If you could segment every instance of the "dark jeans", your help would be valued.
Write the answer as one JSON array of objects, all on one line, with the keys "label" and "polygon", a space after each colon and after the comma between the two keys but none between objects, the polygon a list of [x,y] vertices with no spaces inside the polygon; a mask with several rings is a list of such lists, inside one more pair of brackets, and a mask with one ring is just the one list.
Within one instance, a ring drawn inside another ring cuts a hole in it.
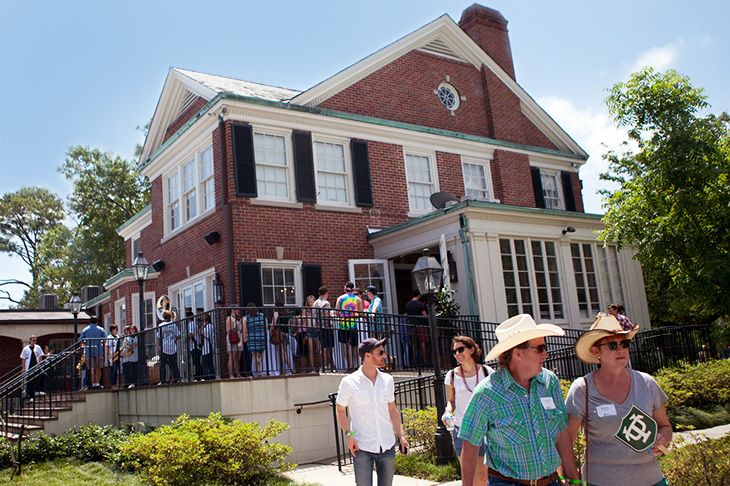
[{"label": "dark jeans", "polygon": [[170,366],[173,376],[171,381],[174,382],[178,381],[180,377],[179,374],[179,370],[177,362],[177,354],[169,354],[161,353],[160,372],[160,383],[170,382],[167,378],[167,366]]},{"label": "dark jeans", "polygon": [[239,368],[240,372],[243,376],[252,376],[251,369],[251,365],[252,357],[250,352],[248,346],[247,342],[242,342],[242,349],[241,356],[239,364]]},{"label": "dark jeans", "polygon": [[193,349],[189,351],[189,370],[191,379],[198,379],[202,377],[204,373],[201,362],[201,350],[195,346]]},{"label": "dark jeans", "polygon": [[215,378],[215,372],[213,360],[213,353],[209,353],[201,356],[201,363],[203,371],[203,379],[209,380]]},{"label": "dark jeans", "polygon": [[130,385],[132,384],[137,385],[138,383],[138,362],[127,362],[123,364],[123,369],[125,384]]},{"label": "dark jeans", "polygon": [[118,384],[119,364],[119,359],[111,364],[110,369],[109,375],[110,377],[110,386],[114,386]]}]

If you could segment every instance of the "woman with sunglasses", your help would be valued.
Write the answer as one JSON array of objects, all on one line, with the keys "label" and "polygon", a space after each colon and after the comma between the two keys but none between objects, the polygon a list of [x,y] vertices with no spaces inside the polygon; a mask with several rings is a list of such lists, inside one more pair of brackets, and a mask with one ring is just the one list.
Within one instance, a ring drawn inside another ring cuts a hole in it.
[{"label": "woman with sunglasses", "polygon": [[[628,368],[630,343],[638,330],[638,324],[630,330],[623,330],[621,325],[615,317],[600,313],[589,330],[576,341],[575,348],[578,358],[586,364],[599,364],[598,369],[573,382],[566,399],[566,409],[569,416],[568,433],[574,444],[581,425],[587,429],[587,446],[581,473],[588,485],[605,486],[620,484],[624,486],[638,486],[667,485],[656,459],[661,453],[660,448],[669,444],[672,438],[672,430],[664,404],[668,397],[650,375]],[[638,453],[616,437],[621,427],[622,422],[632,408],[636,406],[646,414],[651,415],[657,424],[656,440],[649,449]]]},{"label": "woman with sunglasses", "polygon": [[[448,395],[448,399],[442,420],[446,426],[450,426],[448,418],[453,417],[453,427],[452,434],[455,452],[461,462],[463,439],[458,437],[460,425],[473,391],[481,381],[494,372],[492,368],[484,364],[480,364],[482,353],[481,349],[472,338],[465,336],[455,336],[452,341],[452,352],[459,365],[447,373],[445,380]],[[475,485],[483,486],[487,484],[487,475],[488,467],[484,462],[485,446],[482,442],[479,449],[476,474],[474,480]]]}]

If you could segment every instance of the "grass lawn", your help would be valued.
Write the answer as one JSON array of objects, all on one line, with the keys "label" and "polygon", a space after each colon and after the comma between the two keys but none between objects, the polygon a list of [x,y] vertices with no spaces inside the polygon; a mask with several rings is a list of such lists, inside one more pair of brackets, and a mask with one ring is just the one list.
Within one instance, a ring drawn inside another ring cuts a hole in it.
[{"label": "grass lawn", "polygon": [[[9,484],[21,486],[53,486],[57,485],[92,486],[115,486],[119,485],[128,486],[147,486],[138,475],[113,471],[111,467],[103,463],[83,463],[77,459],[67,458],[23,466],[22,471],[22,476],[17,476],[11,481],[12,468],[0,471],[0,485]],[[282,477],[281,481],[271,486],[318,486],[318,483],[297,483]]]},{"label": "grass lawn", "polygon": [[0,471],[0,484],[14,484],[28,486],[71,485],[78,486],[105,486],[109,485],[142,486],[144,484],[139,476],[123,473],[114,472],[109,466],[102,463],[83,463],[75,459],[56,459],[58,460],[22,466],[22,476],[17,476],[11,481],[12,468]]}]

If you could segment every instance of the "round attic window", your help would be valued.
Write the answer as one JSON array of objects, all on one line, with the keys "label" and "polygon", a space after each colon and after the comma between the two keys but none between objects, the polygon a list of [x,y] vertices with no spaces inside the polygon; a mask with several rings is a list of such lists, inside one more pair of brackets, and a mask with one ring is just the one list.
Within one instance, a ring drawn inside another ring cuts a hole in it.
[{"label": "round attic window", "polygon": [[459,107],[460,99],[459,93],[453,85],[449,83],[445,82],[439,85],[437,92],[440,101],[444,107],[453,112],[455,110]]}]

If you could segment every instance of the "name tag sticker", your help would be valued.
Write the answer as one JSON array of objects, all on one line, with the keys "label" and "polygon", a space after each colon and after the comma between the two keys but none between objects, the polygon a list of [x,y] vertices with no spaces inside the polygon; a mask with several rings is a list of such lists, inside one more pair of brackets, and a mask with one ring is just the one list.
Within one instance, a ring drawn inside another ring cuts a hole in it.
[{"label": "name tag sticker", "polygon": [[540,397],[540,400],[544,409],[548,410],[555,409],[556,407],[552,397]]},{"label": "name tag sticker", "polygon": [[601,405],[596,408],[596,410],[598,417],[605,417],[618,415],[614,404],[604,404],[606,405]]}]

